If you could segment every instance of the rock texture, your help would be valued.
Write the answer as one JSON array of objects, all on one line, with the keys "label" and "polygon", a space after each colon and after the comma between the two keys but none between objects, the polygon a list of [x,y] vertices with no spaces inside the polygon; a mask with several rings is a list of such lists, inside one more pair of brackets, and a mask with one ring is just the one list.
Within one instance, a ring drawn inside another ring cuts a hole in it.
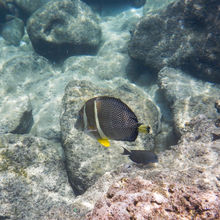
[{"label": "rock texture", "polygon": [[174,123],[175,129],[178,134],[183,134],[185,127],[189,122],[193,118],[200,114],[204,114],[207,117],[211,119],[218,119],[218,112],[214,107],[215,103],[219,98],[220,90],[220,86],[210,83],[197,80],[191,76],[186,74],[180,70],[176,69],[170,68],[165,67],[159,72],[158,77],[159,86],[167,101],[168,101],[173,113]]},{"label": "rock texture", "polygon": [[[30,136],[22,136],[9,134],[0,136],[0,192],[1,190],[0,199],[0,215],[2,219],[8,218],[17,220],[40,219],[47,214],[50,209],[57,207],[61,207],[66,208],[71,205],[75,196],[71,188],[68,183],[67,174],[65,170],[64,159],[62,149],[60,145],[56,145],[51,143],[46,140]],[[75,216],[73,212],[71,216]]]},{"label": "rock texture", "polygon": [[72,73],[77,71],[77,76],[78,77],[74,76],[72,77],[78,79],[83,79],[88,78],[92,81],[103,80],[110,80],[116,77],[123,77],[126,75],[125,68],[127,64],[128,60],[127,56],[120,53],[114,53],[110,54],[106,54],[102,56],[97,57],[95,56],[71,57],[69,58],[64,62],[63,69],[66,73],[72,74]]},{"label": "rock texture", "polygon": [[21,10],[24,15],[29,16],[33,13],[38,9],[51,0],[33,0],[35,1],[31,0],[13,0],[10,2],[13,2],[19,9],[20,10]]},{"label": "rock texture", "polygon": [[[14,49],[10,52],[8,52],[9,59],[5,59],[5,61],[1,67],[0,72],[1,77],[0,82],[1,87],[0,92],[2,99],[6,105],[6,100],[12,101],[11,104],[6,106],[14,106],[7,109],[7,120],[16,122],[20,117],[14,120],[18,115],[18,110],[26,109],[25,99],[22,97],[28,97],[31,103],[34,122],[33,126],[30,132],[34,135],[56,140],[60,140],[60,136],[59,119],[60,113],[59,109],[65,86],[68,80],[68,77],[64,78],[55,73],[52,67],[45,58],[35,55],[29,52],[25,54],[24,51],[19,53],[15,52],[17,56],[13,55]],[[6,116],[1,119],[6,121]],[[62,77],[61,81],[59,77]],[[59,84],[56,82],[59,81]]]},{"label": "rock texture", "polygon": [[159,11],[162,7],[163,8],[167,7],[167,5],[177,0],[146,0],[146,2],[143,9],[143,14],[146,15],[149,13],[158,13],[158,9]]},{"label": "rock texture", "polygon": [[33,46],[36,52],[50,59],[55,60],[65,59],[65,58],[75,54],[88,54],[95,53],[100,43],[101,37],[101,30],[98,24],[98,18],[86,4],[78,0],[74,1],[68,0],[60,1],[58,0],[49,2],[37,10],[29,19],[27,25],[27,31]]},{"label": "rock texture", "polygon": [[22,20],[18,18],[15,18],[7,22],[2,26],[1,33],[0,33],[5,40],[14,45],[17,46],[19,45],[22,38],[24,34],[24,24]]},{"label": "rock texture", "polygon": [[[61,119],[61,124],[62,140],[67,162],[67,167],[70,180],[71,183],[76,192],[81,194],[90,186],[102,175],[106,172],[115,168],[129,159],[119,154],[123,152],[121,146],[129,146],[133,148],[150,148],[154,146],[153,136],[155,136],[159,130],[159,120],[160,115],[157,108],[152,101],[147,98],[147,94],[145,94],[135,86],[126,81],[117,79],[108,85],[103,83],[101,87],[97,84],[92,84],[91,82],[81,81],[73,81],[68,84],[66,88],[63,100],[63,109]],[[74,128],[74,124],[78,115],[78,112],[84,103],[89,99],[100,95],[106,95],[120,98],[129,106],[130,106],[137,116],[140,122],[151,125],[153,131],[153,135],[141,135],[135,142],[127,143],[123,142],[111,141],[111,147],[107,148],[102,147],[96,140],[88,136],[87,134],[80,132]]]},{"label": "rock texture", "polygon": [[20,94],[19,96],[12,96],[14,95],[3,97],[0,101],[0,134],[8,133],[23,134],[28,133],[30,130],[33,124],[32,106],[28,97]]},{"label": "rock texture", "polygon": [[102,11],[106,6],[106,8],[110,6],[111,5],[115,5],[115,7],[122,7],[122,5],[127,6],[127,5],[132,6],[137,8],[141,7],[145,4],[146,0],[81,0],[92,6],[96,5],[95,6],[95,8],[101,8]]},{"label": "rock texture", "polygon": [[[48,79],[51,75],[52,69],[49,64],[49,63],[45,58],[35,55],[31,53],[26,53],[26,55],[23,51],[23,53],[13,56],[7,60],[5,60],[0,70],[1,79],[0,81],[1,85],[1,89],[2,95],[12,94],[22,92],[26,90],[26,92],[28,91],[30,96],[33,91],[33,87],[36,86],[36,82]],[[32,78],[36,77],[36,79]]]},{"label": "rock texture", "polygon": [[149,69],[155,72],[160,71],[165,66],[176,67],[181,68],[195,76],[197,76],[210,81],[220,82],[220,73],[219,75],[220,66],[218,60],[220,59],[219,54],[220,49],[219,40],[220,27],[219,10],[220,2],[217,0],[208,1],[210,0],[197,0],[193,1],[179,0],[169,5],[166,10],[159,11],[159,13],[143,17],[137,25],[136,28],[132,34],[129,46],[129,53],[132,59],[140,61]]},{"label": "rock texture", "polygon": [[0,3],[0,22],[4,21],[5,19],[5,17],[8,12],[8,10],[6,2],[3,0],[1,0]]},{"label": "rock texture", "polygon": [[146,180],[140,177],[135,178],[123,178],[111,186],[105,196],[97,202],[92,212],[86,219],[94,220],[105,219],[172,219],[189,219],[193,218],[200,219],[218,219],[220,216],[220,192],[207,191],[205,192],[195,187],[180,185],[176,186],[176,183],[169,182],[167,183],[164,181],[160,187],[157,182]]},{"label": "rock texture", "polygon": [[[178,144],[170,149],[158,154],[159,158],[158,164],[151,166],[138,166],[134,164],[125,164],[119,167],[115,171],[107,173],[96,182],[84,195],[77,197],[74,204],[79,208],[79,212],[83,216],[94,206],[94,210],[87,215],[87,218],[96,219],[103,219],[104,214],[110,214],[110,216],[135,216],[139,219],[145,219],[142,214],[147,212],[147,216],[152,219],[160,214],[164,214],[162,219],[167,219],[168,214],[176,219],[192,218],[197,216],[200,219],[209,219],[208,215],[210,214],[210,219],[219,219],[220,211],[219,207],[220,185],[220,140],[213,141],[212,134],[220,131],[220,128],[216,126],[214,121],[206,118],[203,114],[189,122],[187,131],[182,137]],[[87,200],[87,204],[82,202]]]}]

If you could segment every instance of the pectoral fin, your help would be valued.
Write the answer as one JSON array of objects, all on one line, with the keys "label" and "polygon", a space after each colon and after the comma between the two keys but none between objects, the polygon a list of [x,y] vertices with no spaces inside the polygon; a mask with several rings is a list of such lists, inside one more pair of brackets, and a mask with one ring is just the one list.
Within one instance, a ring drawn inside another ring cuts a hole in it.
[{"label": "pectoral fin", "polygon": [[98,139],[98,142],[105,147],[109,147],[110,145],[110,143],[108,139]]}]

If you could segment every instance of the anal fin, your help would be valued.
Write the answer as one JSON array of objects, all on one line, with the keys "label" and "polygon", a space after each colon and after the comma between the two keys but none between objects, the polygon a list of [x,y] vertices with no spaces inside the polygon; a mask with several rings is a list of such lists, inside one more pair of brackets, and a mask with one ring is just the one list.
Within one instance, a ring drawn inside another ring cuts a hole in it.
[{"label": "anal fin", "polygon": [[105,147],[109,147],[110,145],[110,143],[108,139],[98,139],[98,142]]}]

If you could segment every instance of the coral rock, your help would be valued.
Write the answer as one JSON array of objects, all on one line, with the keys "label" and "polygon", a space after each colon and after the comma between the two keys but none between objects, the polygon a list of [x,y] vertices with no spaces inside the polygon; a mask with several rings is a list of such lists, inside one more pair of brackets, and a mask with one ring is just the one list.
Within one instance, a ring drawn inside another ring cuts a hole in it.
[{"label": "coral rock", "polygon": [[218,219],[220,216],[220,193],[211,191],[203,191],[197,188],[174,183],[165,182],[161,185],[156,182],[154,182],[137,177],[138,178],[124,178],[112,185],[104,197],[97,202],[93,211],[87,215],[87,220],[110,219],[195,219]]}]

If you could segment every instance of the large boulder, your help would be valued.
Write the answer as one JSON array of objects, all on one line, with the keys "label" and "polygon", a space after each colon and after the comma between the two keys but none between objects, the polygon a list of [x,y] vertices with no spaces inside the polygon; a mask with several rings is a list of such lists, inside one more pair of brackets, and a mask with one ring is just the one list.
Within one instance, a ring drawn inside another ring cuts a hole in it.
[{"label": "large boulder", "polygon": [[219,39],[220,29],[219,9],[220,4],[218,0],[206,1],[201,0],[189,1],[180,0],[170,4],[166,10],[162,10],[155,14],[144,16],[137,25],[135,29],[132,33],[131,39],[129,45],[129,53],[131,58],[141,62],[149,69],[156,73],[161,70],[164,66],[177,67],[181,68],[194,75],[210,81],[220,82],[220,65],[219,61],[220,57],[220,43]]},{"label": "large boulder", "polygon": [[[65,169],[64,157],[61,145],[48,142],[47,140],[31,136],[7,134],[7,135],[0,135],[0,189],[1,192],[0,197],[0,219],[21,219],[25,220],[34,219],[40,219],[47,214],[50,209],[62,207],[62,208],[67,209],[74,200],[75,196],[68,182],[68,178]],[[72,216],[74,219],[74,212],[72,212]],[[58,215],[53,217],[57,219]]]},{"label": "large boulder", "polygon": [[33,46],[36,52],[50,59],[55,60],[60,60],[75,54],[88,54],[95,53],[100,43],[101,37],[101,30],[99,26],[97,17],[87,5],[79,0],[74,1],[68,0],[61,1],[57,0],[55,1],[51,1],[46,4],[37,10],[29,19],[27,23],[27,31]]},{"label": "large boulder", "polygon": [[[157,108],[153,102],[149,99],[147,94],[140,89],[124,80],[117,79],[108,84],[103,82],[101,86],[87,81],[72,81],[67,85],[63,99],[63,107],[61,121],[62,142],[66,156],[67,168],[70,181],[76,193],[81,194],[90,186],[94,184],[97,179],[106,172],[111,170],[128,161],[128,158],[120,155],[123,151],[122,147],[128,147],[132,149],[148,149],[154,147],[154,141],[153,137],[158,133],[160,116]],[[78,112],[86,101],[100,95],[112,96],[120,99],[130,106],[137,116],[140,122],[151,125],[153,131],[153,135],[140,135],[135,142],[125,142],[111,141],[111,147],[107,148],[100,145],[97,141],[86,134],[79,131],[74,128],[74,124],[78,115]]]},{"label": "large boulder", "polygon": [[214,106],[216,101],[219,99],[220,90],[220,86],[207,82],[203,82],[202,80],[198,80],[191,76],[184,73],[183,71],[176,69],[164,67],[158,74],[158,80],[160,89],[164,95],[166,101],[167,100],[172,111],[174,122],[174,126],[177,134],[182,135],[186,127],[190,120],[200,114],[203,114],[210,119],[218,119],[218,114]]}]

